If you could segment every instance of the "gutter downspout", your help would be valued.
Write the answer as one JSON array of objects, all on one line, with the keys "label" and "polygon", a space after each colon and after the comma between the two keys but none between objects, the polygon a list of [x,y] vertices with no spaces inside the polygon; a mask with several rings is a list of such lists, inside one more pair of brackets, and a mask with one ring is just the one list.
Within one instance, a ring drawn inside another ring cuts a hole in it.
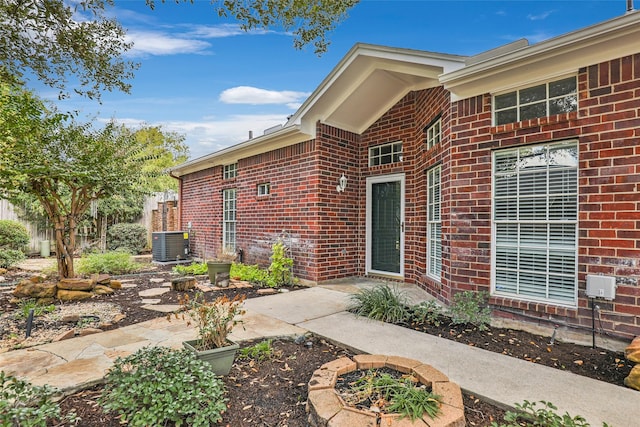
[{"label": "gutter downspout", "polygon": [[174,175],[172,170],[169,170],[169,176],[179,181],[178,198],[178,223],[181,230],[182,228],[182,196],[181,197],[183,190],[183,180],[178,176]]}]

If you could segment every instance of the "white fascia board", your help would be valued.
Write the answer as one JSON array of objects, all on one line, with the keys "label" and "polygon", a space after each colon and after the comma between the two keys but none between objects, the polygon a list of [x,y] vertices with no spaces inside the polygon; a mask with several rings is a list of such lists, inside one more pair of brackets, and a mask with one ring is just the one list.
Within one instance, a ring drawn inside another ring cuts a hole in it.
[{"label": "white fascia board", "polygon": [[[351,66],[359,59],[368,57],[371,61],[357,78],[352,82],[351,87],[355,87],[365,79],[377,68],[376,61],[385,62],[396,62],[398,67],[404,66],[409,69],[410,65],[438,67],[445,73],[464,67],[466,56],[446,54],[408,49],[388,47],[361,43],[356,43],[327,76],[310,96],[290,118],[285,126],[294,125],[300,125],[302,130],[315,136],[316,122],[324,119],[325,113],[314,111],[314,107]],[[339,105],[339,100],[329,103],[333,105]],[[343,100],[349,96],[348,92],[342,95]],[[388,68],[384,65],[379,64],[381,69]]]},{"label": "white fascia board", "polygon": [[178,177],[210,168],[215,166],[234,163],[241,159],[312,139],[310,135],[300,131],[300,126],[294,125],[295,126],[284,127],[283,129],[242,142],[221,150],[186,162],[171,169],[170,171],[171,175]]},{"label": "white fascia board", "polygon": [[440,76],[440,82],[451,92],[453,101],[488,93],[498,92],[514,86],[521,76],[521,86],[532,80],[530,76],[537,75],[539,81],[572,72],[577,72],[579,68],[640,52],[640,12],[635,11],[602,23],[595,25],[502,55],[486,60]]}]

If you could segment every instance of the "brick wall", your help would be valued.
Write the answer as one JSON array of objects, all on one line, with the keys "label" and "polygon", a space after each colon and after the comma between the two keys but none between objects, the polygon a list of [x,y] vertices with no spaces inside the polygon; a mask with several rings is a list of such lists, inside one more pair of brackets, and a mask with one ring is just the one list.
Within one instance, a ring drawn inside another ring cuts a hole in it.
[{"label": "brick wall", "polygon": [[491,156],[493,150],[527,144],[568,140],[579,140],[579,305],[577,309],[493,297],[493,302],[504,310],[501,314],[508,316],[524,314],[542,319],[554,318],[573,325],[591,326],[591,313],[584,293],[587,274],[601,273],[615,276],[618,284],[616,300],[611,303],[601,303],[603,328],[616,336],[629,337],[640,335],[640,169],[640,54],[588,67],[579,71],[579,112],[491,127],[491,97],[487,95],[461,101],[452,105],[451,137],[454,142],[450,150],[449,169],[445,177],[450,185],[450,285],[453,291],[466,289],[490,290],[491,206]]},{"label": "brick wall", "polygon": [[157,208],[152,211],[152,232],[171,231],[176,231],[181,230],[179,222],[178,207],[176,201],[169,201],[165,202],[157,202]]}]

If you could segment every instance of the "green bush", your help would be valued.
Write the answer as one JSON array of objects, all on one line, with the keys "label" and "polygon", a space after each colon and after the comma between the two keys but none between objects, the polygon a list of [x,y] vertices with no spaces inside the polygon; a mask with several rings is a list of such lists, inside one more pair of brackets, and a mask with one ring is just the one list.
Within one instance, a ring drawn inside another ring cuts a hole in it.
[{"label": "green bush", "polygon": [[119,413],[121,417],[121,422],[131,426],[160,426],[175,423],[175,426],[210,426],[222,420],[221,414],[226,410],[224,383],[207,366],[186,349],[178,350],[162,347],[146,347],[125,358],[118,358],[105,378],[106,383],[98,403],[107,411]]},{"label": "green bush", "polygon": [[262,269],[257,265],[249,265],[238,263],[233,263],[231,267],[230,273],[230,277],[233,278],[245,281],[262,286],[266,285],[268,274],[266,270]]},{"label": "green bush", "polygon": [[171,269],[172,271],[181,275],[204,275],[208,274],[208,268],[206,263],[193,263],[189,265],[177,265]]},{"label": "green bush", "polygon": [[362,289],[360,292],[351,295],[352,304],[349,308],[350,311],[357,315],[390,323],[398,323],[406,321],[409,317],[408,304],[408,300],[405,294],[401,292],[395,287],[392,288],[387,285],[376,285],[375,287]]},{"label": "green bush", "polygon": [[92,274],[96,273],[111,274],[115,275],[132,273],[141,269],[142,264],[134,262],[130,254],[126,252],[114,251],[101,254],[97,253],[84,255],[79,261],[78,270],[79,274]]},{"label": "green bush", "polygon": [[[523,404],[516,404],[516,412],[509,411],[505,414],[504,419],[507,423],[498,424],[494,422],[490,425],[493,427],[522,427],[520,426],[533,427],[589,427],[590,425],[584,417],[578,415],[573,417],[567,413],[562,416],[556,413],[557,407],[549,402],[541,401],[537,403],[541,403],[544,408],[536,408],[537,402],[529,402],[526,399]],[[602,423],[604,427],[609,426],[605,423]]]},{"label": "green bush", "polygon": [[119,223],[111,226],[107,232],[107,249],[111,251],[116,250],[126,250],[133,254],[138,254],[142,252],[147,245],[147,230],[143,225],[134,223]]},{"label": "green bush", "polygon": [[421,303],[412,307],[411,308],[411,317],[412,321],[417,323],[424,324],[422,323],[430,324],[435,326],[439,326],[443,314],[443,310],[441,306],[434,300],[424,301]]},{"label": "green bush", "polygon": [[0,425],[9,427],[13,426],[17,427],[22,426],[47,426],[47,421],[51,421],[55,420],[72,422],[76,421],[75,413],[72,412],[62,419],[60,407],[53,399],[56,393],[56,390],[47,385],[41,386],[35,386],[0,371]]},{"label": "green bush", "polygon": [[286,257],[286,246],[280,241],[272,245],[271,263],[268,272],[268,276],[266,285],[273,288],[292,284],[293,280],[291,269],[293,266],[293,259]]},{"label": "green bush", "polygon": [[0,268],[7,268],[18,263],[26,258],[25,254],[21,251],[12,249],[0,249]]},{"label": "green bush", "polygon": [[16,318],[23,319],[27,318],[31,309],[35,310],[34,311],[34,317],[38,316],[55,311],[55,305],[51,304],[47,305],[38,303],[36,299],[21,299],[18,304],[18,309],[16,313]]},{"label": "green bush", "polygon": [[477,292],[471,291],[464,291],[454,295],[453,301],[449,309],[449,313],[453,324],[471,324],[476,326],[480,331],[488,329],[491,318],[491,310],[487,305],[489,294],[484,291]]},{"label": "green bush", "polygon": [[9,220],[0,220],[0,249],[11,249],[24,252],[30,240],[29,234],[26,228],[20,222]]}]

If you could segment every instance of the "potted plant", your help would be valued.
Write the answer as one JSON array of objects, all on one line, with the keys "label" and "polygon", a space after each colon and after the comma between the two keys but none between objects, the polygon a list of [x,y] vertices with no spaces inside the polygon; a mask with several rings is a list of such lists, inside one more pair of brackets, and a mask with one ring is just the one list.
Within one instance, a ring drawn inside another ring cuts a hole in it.
[{"label": "potted plant", "polygon": [[237,295],[231,299],[225,295],[219,297],[212,301],[206,301],[202,293],[197,293],[192,300],[186,294],[182,302],[187,310],[187,314],[195,324],[198,334],[198,339],[183,342],[184,347],[195,353],[197,357],[210,365],[212,370],[218,375],[225,375],[229,373],[239,345],[229,340],[228,336],[236,325],[243,321],[237,317],[246,313],[242,308],[246,295]]},{"label": "potted plant", "polygon": [[236,260],[237,254],[229,248],[226,248],[218,257],[207,262],[207,267],[210,283],[214,284],[221,287],[225,287],[228,286],[229,275],[232,263]]}]

